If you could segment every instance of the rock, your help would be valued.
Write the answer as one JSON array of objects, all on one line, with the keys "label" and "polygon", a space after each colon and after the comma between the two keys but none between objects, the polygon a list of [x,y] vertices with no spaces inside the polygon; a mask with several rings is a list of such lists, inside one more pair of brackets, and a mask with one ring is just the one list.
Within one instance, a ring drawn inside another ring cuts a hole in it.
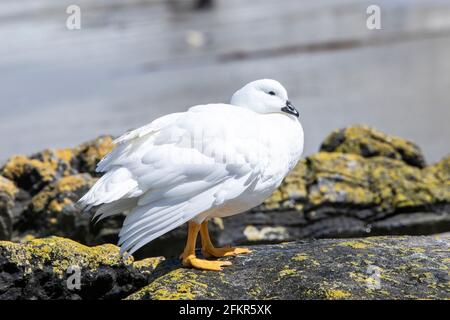
[{"label": "rock", "polygon": [[[29,158],[22,156],[15,156],[9,159],[9,160],[5,165],[0,172],[5,177],[15,182],[18,187],[27,191],[33,195],[37,193],[41,190],[48,184],[55,181],[59,178],[70,173],[68,171],[70,167],[67,163],[52,155],[43,159],[38,158],[33,156]],[[49,155],[51,153],[45,153]]]},{"label": "rock", "polygon": [[[14,199],[4,197],[0,191],[1,224],[0,239],[12,239],[19,240],[24,237],[43,237],[51,235],[59,235],[67,237],[89,244],[116,242],[118,231],[122,223],[123,216],[116,217],[115,219],[103,222],[96,226],[92,224],[88,215],[82,215],[75,203],[92,185],[96,180],[95,164],[107,153],[113,149],[111,136],[102,136],[94,140],[71,149],[44,150],[29,157],[17,156],[10,158],[0,171],[3,181],[9,181],[18,191]],[[11,225],[15,227],[11,236]]]},{"label": "rock", "polygon": [[33,240],[22,243],[0,241],[0,299],[210,299],[426,299],[442,299],[450,297],[449,267],[450,257],[450,235],[435,237],[373,237],[348,240],[344,239],[329,239],[301,241],[274,245],[253,246],[251,254],[230,258],[234,264],[221,272],[211,272],[182,268],[179,259],[165,260],[160,257],[134,261],[130,258],[124,259],[120,257],[118,247],[109,244],[93,247],[87,247],[68,239],[55,237]]},{"label": "rock", "polygon": [[15,197],[19,190],[12,181],[0,176],[0,240],[6,240],[11,238],[12,232],[13,216],[12,209],[13,211]]},{"label": "rock", "polygon": [[28,208],[24,210],[15,226],[18,233],[22,234],[33,235],[33,237],[46,237],[52,235],[66,237],[86,244],[111,243],[117,243],[117,234],[122,225],[124,216],[117,216],[107,220],[103,221],[98,224],[93,223],[91,214],[82,214],[76,203],[89,189],[97,180],[88,174],[84,173],[64,177],[48,185],[32,198]]},{"label": "rock", "polygon": [[[87,247],[68,239],[52,237],[51,238],[37,239],[20,244],[6,241],[0,241],[0,300],[11,299],[120,299],[125,297],[149,283],[151,273],[164,258],[149,258],[135,263],[130,257],[126,260],[119,257],[119,248],[110,244],[94,247]],[[80,274],[80,288],[76,287],[77,283],[76,276]]]},{"label": "rock", "polygon": [[425,167],[425,160],[423,155],[418,146],[411,142],[395,136],[388,135],[373,128],[362,125],[357,125],[337,130],[333,132],[325,139],[320,148],[321,151],[332,152],[337,152],[355,154],[365,157],[381,156],[394,159],[401,160],[410,165],[421,168]]},{"label": "rock", "polygon": [[252,253],[231,258],[233,265],[225,268],[223,272],[210,272],[181,268],[177,260],[163,261],[152,275],[151,283],[126,298],[130,300],[169,299],[348,299],[446,299],[450,298],[449,268],[450,264],[450,240],[449,236],[442,238],[430,237],[375,237],[346,240],[333,239],[311,240],[272,245],[255,246]]},{"label": "rock", "polygon": [[51,183],[56,181],[63,177],[79,173],[88,173],[93,176],[96,176],[95,169],[96,163],[113,148],[111,136],[102,136],[94,140],[83,144],[75,148],[71,149],[44,150],[29,157],[21,156],[14,156],[10,158],[0,171],[1,175],[15,182],[18,187],[28,192],[32,195],[36,194],[46,186]]},{"label": "rock", "polygon": [[88,173],[94,176],[99,176],[95,171],[95,167],[100,160],[113,149],[113,140],[112,136],[101,136],[96,139],[89,142],[85,143],[74,149],[75,156],[72,161],[72,166],[76,168],[79,172],[84,173]]},{"label": "rock", "polygon": [[[231,238],[237,243],[260,242],[265,243],[274,242],[263,234],[269,234],[277,241],[288,241],[308,237],[350,237],[370,235],[397,234],[428,234],[449,231],[450,225],[450,155],[434,165],[422,169],[408,165],[402,161],[384,157],[365,158],[359,155],[333,152],[320,152],[303,160],[285,180],[280,188],[261,206],[253,210],[250,214],[223,219],[225,233],[220,238]],[[259,236],[254,236],[257,229]]]}]

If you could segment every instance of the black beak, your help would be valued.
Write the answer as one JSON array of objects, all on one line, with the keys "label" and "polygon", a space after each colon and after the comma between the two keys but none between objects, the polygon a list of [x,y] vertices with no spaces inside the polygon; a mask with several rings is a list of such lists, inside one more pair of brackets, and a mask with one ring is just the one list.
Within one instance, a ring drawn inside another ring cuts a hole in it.
[{"label": "black beak", "polygon": [[293,116],[299,117],[299,113],[291,103],[288,99],[286,102],[286,106],[281,109],[282,111],[287,113],[290,114],[295,115]]}]

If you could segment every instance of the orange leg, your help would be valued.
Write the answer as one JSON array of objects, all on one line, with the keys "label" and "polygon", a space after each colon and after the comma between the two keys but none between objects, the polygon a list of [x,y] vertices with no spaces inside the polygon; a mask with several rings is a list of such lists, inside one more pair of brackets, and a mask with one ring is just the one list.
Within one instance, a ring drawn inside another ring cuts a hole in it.
[{"label": "orange leg", "polygon": [[201,224],[200,231],[202,243],[202,253],[206,258],[212,257],[216,257],[216,258],[228,256],[234,256],[240,254],[244,254],[252,252],[247,248],[226,247],[222,248],[215,248],[211,241],[208,230],[208,221],[205,221]]},{"label": "orange leg", "polygon": [[223,266],[231,265],[231,262],[227,261],[210,261],[206,260],[198,259],[195,254],[195,249],[198,232],[200,231],[200,225],[193,222],[188,222],[188,233],[187,242],[184,250],[181,256],[183,266],[188,266],[199,269],[204,270],[221,271]]}]

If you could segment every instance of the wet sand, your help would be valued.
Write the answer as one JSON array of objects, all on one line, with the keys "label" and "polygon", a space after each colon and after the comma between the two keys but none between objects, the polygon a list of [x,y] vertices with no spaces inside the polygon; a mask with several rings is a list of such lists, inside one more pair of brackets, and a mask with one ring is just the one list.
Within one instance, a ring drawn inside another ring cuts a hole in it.
[{"label": "wet sand", "polygon": [[450,121],[450,3],[446,1],[390,0],[378,1],[382,9],[382,30],[367,30],[365,10],[371,1],[328,0],[324,1],[218,1],[212,10],[193,11],[168,4],[162,1],[79,1],[82,11],[82,29],[72,32],[65,28],[66,8],[70,1],[6,1],[0,3],[0,94],[1,101],[0,162],[17,153],[29,154],[45,148],[72,146],[101,134],[119,134],[126,130],[142,125],[163,114],[184,110],[191,105],[212,102],[227,102],[233,92],[248,81],[265,77],[274,78],[285,84],[292,100],[300,111],[306,137],[306,155],[316,151],[324,137],[333,129],[356,123],[367,123],[387,132],[413,140],[423,149],[430,163],[449,153]]}]

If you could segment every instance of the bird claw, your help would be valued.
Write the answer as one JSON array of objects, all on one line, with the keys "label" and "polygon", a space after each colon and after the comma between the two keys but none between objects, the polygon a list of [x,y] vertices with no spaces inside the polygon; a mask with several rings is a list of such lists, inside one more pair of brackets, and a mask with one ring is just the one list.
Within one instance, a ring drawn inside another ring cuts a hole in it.
[{"label": "bird claw", "polygon": [[222,271],[224,266],[229,266],[233,264],[229,261],[211,261],[207,260],[199,259],[194,256],[189,256],[185,258],[184,258],[182,262],[184,266],[191,267],[202,270],[217,271]]},{"label": "bird claw", "polygon": [[203,256],[207,258],[213,257],[218,258],[222,257],[235,256],[241,254],[245,254],[253,252],[250,249],[246,248],[242,248],[226,246],[227,247],[219,248],[210,247],[208,248],[203,248],[202,251]]}]

